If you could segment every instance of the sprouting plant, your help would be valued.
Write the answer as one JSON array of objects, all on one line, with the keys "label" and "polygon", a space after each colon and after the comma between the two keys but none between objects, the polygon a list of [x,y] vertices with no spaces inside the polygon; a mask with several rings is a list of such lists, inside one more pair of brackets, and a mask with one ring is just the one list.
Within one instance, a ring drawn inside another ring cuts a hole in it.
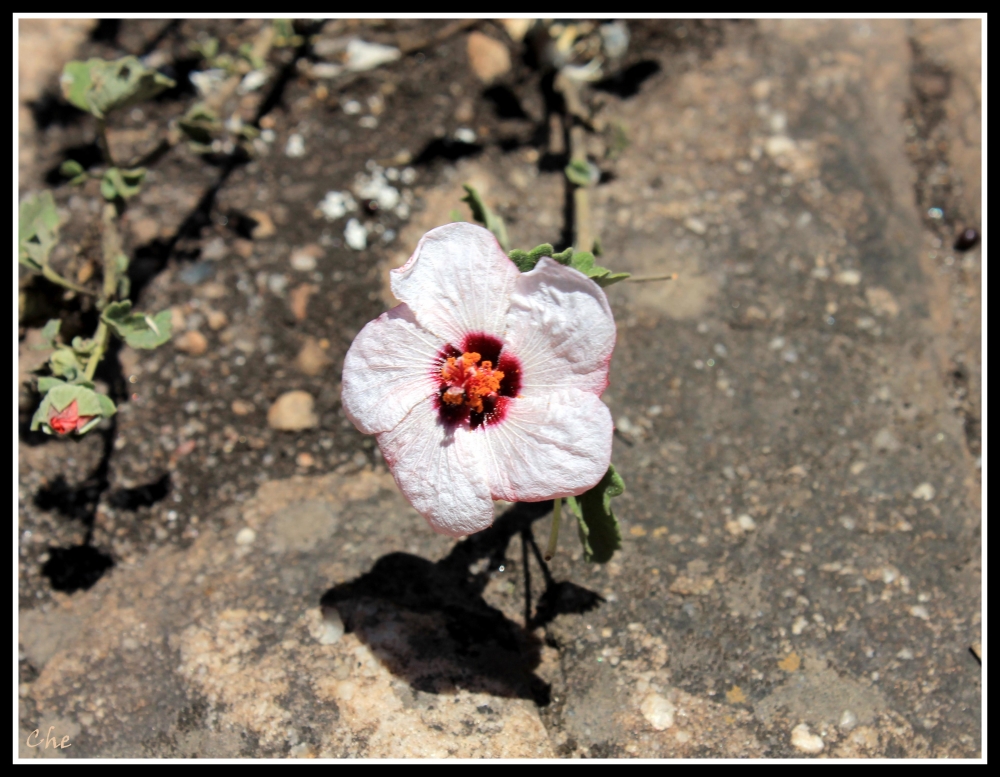
[{"label": "sprouting plant", "polygon": [[18,231],[18,260],[24,266],[71,293],[91,297],[101,317],[91,338],[75,337],[68,344],[60,338],[60,319],[49,320],[41,334],[54,350],[46,366],[49,374],[38,378],[37,387],[42,399],[31,421],[31,429],[58,435],[83,435],[117,411],[112,399],[96,390],[94,376],[113,335],[134,348],[153,349],[171,338],[170,311],[149,314],[133,311],[129,296],[128,257],[123,251],[118,225],[126,200],[138,194],[147,174],[143,166],[120,166],[112,156],[107,136],[107,119],[116,111],[149,99],[175,83],[131,55],[111,62],[99,59],[68,62],[60,79],[64,96],[74,106],[93,115],[104,166],[88,172],[76,161],[66,161],[60,171],[76,185],[92,177],[100,179],[100,194],[106,202],[101,214],[102,281],[98,290],[70,281],[51,267],[50,256],[59,242],[60,218],[51,192],[47,190],[29,196],[20,203]]}]

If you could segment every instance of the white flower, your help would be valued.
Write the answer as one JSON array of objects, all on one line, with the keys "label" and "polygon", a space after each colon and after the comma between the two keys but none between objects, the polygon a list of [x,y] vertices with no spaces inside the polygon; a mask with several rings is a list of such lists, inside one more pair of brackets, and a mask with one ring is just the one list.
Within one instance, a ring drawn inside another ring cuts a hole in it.
[{"label": "white flower", "polygon": [[493,521],[492,500],[536,501],[581,494],[597,484],[610,464],[613,425],[610,413],[599,397],[606,387],[616,332],[613,317],[603,290],[581,273],[544,257],[531,272],[520,273],[488,230],[466,223],[455,223],[427,232],[406,265],[390,273],[392,291],[403,303],[363,327],[345,358],[341,397],[346,414],[360,431],[374,435],[402,493],[438,532],[459,537],[487,528]]}]

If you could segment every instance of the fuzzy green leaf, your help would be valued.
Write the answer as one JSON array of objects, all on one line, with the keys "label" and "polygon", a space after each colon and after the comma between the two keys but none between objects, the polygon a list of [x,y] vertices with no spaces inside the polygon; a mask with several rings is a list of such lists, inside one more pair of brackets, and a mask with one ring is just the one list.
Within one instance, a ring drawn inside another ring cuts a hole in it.
[{"label": "fuzzy green leaf", "polygon": [[133,348],[152,349],[168,341],[171,336],[171,314],[169,310],[162,311],[154,316],[131,312],[131,301],[126,301],[109,304],[102,313],[102,319],[111,327],[114,332]]},{"label": "fuzzy green leaf", "polygon": [[61,319],[49,319],[41,331],[41,336],[45,339],[48,344],[48,347],[56,347],[56,339],[59,333],[61,326]]},{"label": "fuzzy green leaf", "polygon": [[61,84],[64,96],[71,104],[102,119],[112,110],[129,106],[151,98],[160,92],[175,85],[173,80],[147,67],[136,57],[128,56],[117,60],[109,61],[93,58],[85,62],[72,61],[65,66],[61,79]]},{"label": "fuzzy green leaf", "polygon": [[600,563],[609,562],[615,550],[621,549],[621,530],[610,504],[611,498],[618,496],[625,491],[625,483],[611,464],[606,474],[596,486],[578,497],[568,497],[567,502],[571,510],[577,518],[580,538],[583,545],[585,560]]},{"label": "fuzzy green leaf", "polygon": [[37,386],[39,394],[43,395],[57,386],[66,385],[66,382],[58,378],[46,376],[38,378],[37,382]]},{"label": "fuzzy green leaf", "polygon": [[502,218],[492,212],[485,204],[478,192],[466,183],[463,187],[467,193],[461,200],[469,205],[474,219],[482,224],[493,233],[502,248],[505,252],[509,251],[509,241],[505,225]]},{"label": "fuzzy green leaf", "polygon": [[59,217],[51,191],[45,190],[22,201],[19,207],[18,240],[19,250],[19,262],[36,271],[40,271],[48,259],[49,254],[58,241],[59,227]]},{"label": "fuzzy green leaf", "polygon": [[84,367],[80,362],[76,354],[71,348],[64,346],[60,346],[53,352],[49,358],[49,368],[53,375],[64,378],[68,381],[73,381],[84,373]]}]

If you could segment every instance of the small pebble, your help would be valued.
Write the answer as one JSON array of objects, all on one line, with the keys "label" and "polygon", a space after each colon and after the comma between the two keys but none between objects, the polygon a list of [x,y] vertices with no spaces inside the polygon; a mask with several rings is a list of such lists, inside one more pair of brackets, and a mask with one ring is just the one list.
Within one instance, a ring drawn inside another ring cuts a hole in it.
[{"label": "small pebble", "polygon": [[835,277],[835,282],[841,285],[857,286],[861,281],[861,274],[855,270],[845,270],[838,273]]},{"label": "small pebble", "polygon": [[929,501],[933,499],[936,493],[935,489],[932,484],[928,482],[924,482],[917,486],[913,491],[911,495],[913,499],[920,499],[925,501]]},{"label": "small pebble", "polygon": [[662,731],[672,727],[675,719],[676,707],[668,700],[656,693],[651,693],[641,702],[640,710],[645,718],[655,730]]},{"label": "small pebble", "polygon": [[275,235],[277,230],[272,219],[268,213],[258,209],[250,211],[246,214],[258,224],[251,230],[251,237],[256,240],[269,238]]},{"label": "small pebble", "polygon": [[685,227],[692,232],[698,235],[704,235],[707,231],[707,225],[703,220],[689,216],[684,222]]},{"label": "small pebble", "polygon": [[228,316],[224,312],[212,309],[206,312],[206,318],[209,328],[215,331],[222,329],[228,324]]},{"label": "small pebble", "polygon": [[806,723],[800,723],[792,729],[791,736],[791,744],[800,751],[813,754],[821,752],[824,748],[824,743],[821,737],[812,733]]},{"label": "small pebble", "polygon": [[190,330],[185,332],[175,340],[175,347],[179,350],[194,356],[202,355],[208,350],[208,342],[204,335],[196,330]]},{"label": "small pebble", "polygon": [[231,409],[234,414],[240,416],[244,416],[254,411],[255,408],[253,404],[241,399],[236,399],[231,404]]},{"label": "small pebble", "polygon": [[268,411],[268,425],[272,428],[285,431],[298,431],[316,427],[319,423],[319,419],[314,410],[315,401],[310,393],[298,390],[287,392],[280,395]]},{"label": "small pebble", "polygon": [[286,144],[285,151],[286,156],[293,158],[299,158],[304,156],[306,152],[303,136],[297,133],[290,135]]},{"label": "small pebble", "polygon": [[237,545],[244,546],[248,546],[254,543],[256,536],[255,530],[249,527],[245,527],[236,534],[235,541]]},{"label": "small pebble", "polygon": [[851,709],[845,709],[842,713],[838,722],[838,727],[844,731],[851,731],[856,727],[859,721],[857,716]]},{"label": "small pebble", "polygon": [[919,618],[923,620],[928,620],[930,616],[927,608],[922,605],[915,605],[910,607],[909,611],[912,616]]},{"label": "small pebble", "polygon": [[344,232],[344,238],[347,245],[351,248],[358,251],[365,250],[367,243],[367,229],[356,219],[352,218],[347,223]]}]

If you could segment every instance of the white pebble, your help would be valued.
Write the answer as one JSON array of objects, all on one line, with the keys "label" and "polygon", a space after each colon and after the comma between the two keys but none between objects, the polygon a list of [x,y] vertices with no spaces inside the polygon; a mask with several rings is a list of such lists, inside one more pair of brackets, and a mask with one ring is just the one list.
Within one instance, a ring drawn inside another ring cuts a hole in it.
[{"label": "white pebble", "polygon": [[742,529],[748,532],[756,529],[756,523],[750,515],[746,514],[742,514],[737,517],[737,522]]},{"label": "white pebble", "polygon": [[342,106],[344,113],[350,115],[356,115],[360,113],[362,109],[362,106],[360,102],[356,100],[347,100]]},{"label": "white pebble", "polygon": [[698,235],[704,235],[707,231],[707,226],[704,221],[694,217],[688,217],[684,222],[685,227],[692,232]]},{"label": "white pebble", "polygon": [[248,546],[253,544],[256,538],[256,534],[255,530],[249,527],[245,527],[236,534],[235,541],[237,545],[244,546]]},{"label": "white pebble", "polygon": [[378,124],[378,119],[373,116],[364,116],[359,120],[359,124],[362,128],[371,129],[377,128]]},{"label": "white pebble", "polygon": [[349,192],[330,191],[325,194],[324,200],[319,203],[318,207],[326,219],[332,221],[340,218],[348,213],[357,209],[357,203]]},{"label": "white pebble", "polygon": [[411,185],[416,181],[417,173],[415,169],[411,167],[405,167],[400,174],[400,181],[406,185]]},{"label": "white pebble", "polygon": [[658,694],[652,692],[643,701],[640,707],[640,711],[653,728],[658,731],[666,730],[673,726],[675,717],[676,708],[671,702]]},{"label": "white pebble", "polygon": [[769,344],[769,348],[772,350],[780,350],[784,347],[786,342],[784,337],[779,336],[772,339]]},{"label": "white pebble", "polygon": [[337,643],[344,634],[344,626],[338,612],[334,609],[328,609],[324,614],[323,620],[317,631],[316,640],[323,645],[329,645]]},{"label": "white pebble", "polygon": [[237,89],[238,94],[244,95],[257,90],[267,82],[267,74],[261,70],[255,70],[248,73],[242,80]]},{"label": "white pebble", "polygon": [[824,743],[821,737],[812,733],[806,723],[800,723],[792,729],[791,736],[791,744],[798,750],[808,753],[820,753],[824,748]]},{"label": "white pebble", "polygon": [[356,219],[353,218],[348,221],[344,231],[344,238],[347,245],[353,249],[359,251],[364,250],[367,244],[367,229]]},{"label": "white pebble", "polygon": [[849,731],[854,729],[857,725],[859,721],[857,716],[851,709],[846,709],[842,712],[837,726],[844,731]]},{"label": "white pebble", "polygon": [[935,488],[928,482],[924,482],[917,486],[914,490],[911,495],[915,499],[920,499],[925,501],[929,501],[933,499],[936,493]]},{"label": "white pebble", "polygon": [[928,620],[930,616],[927,608],[922,605],[915,605],[911,607],[909,611],[912,616],[919,618],[923,620]]},{"label": "white pebble", "polygon": [[468,144],[474,144],[477,138],[476,132],[470,128],[462,127],[456,130],[453,137],[460,142]]},{"label": "white pebble", "polygon": [[317,261],[315,256],[308,251],[298,250],[293,252],[290,259],[290,263],[293,269],[300,272],[312,272],[317,267]]},{"label": "white pebble", "polygon": [[306,152],[303,136],[297,133],[290,135],[286,144],[285,151],[286,156],[293,158],[298,158],[304,156]]},{"label": "white pebble", "polygon": [[897,652],[896,657],[902,660],[911,660],[914,658],[914,654],[912,650],[908,648],[904,648]]},{"label": "white pebble", "polygon": [[861,274],[855,270],[845,270],[840,272],[834,277],[837,284],[855,286],[859,284],[861,280]]}]

